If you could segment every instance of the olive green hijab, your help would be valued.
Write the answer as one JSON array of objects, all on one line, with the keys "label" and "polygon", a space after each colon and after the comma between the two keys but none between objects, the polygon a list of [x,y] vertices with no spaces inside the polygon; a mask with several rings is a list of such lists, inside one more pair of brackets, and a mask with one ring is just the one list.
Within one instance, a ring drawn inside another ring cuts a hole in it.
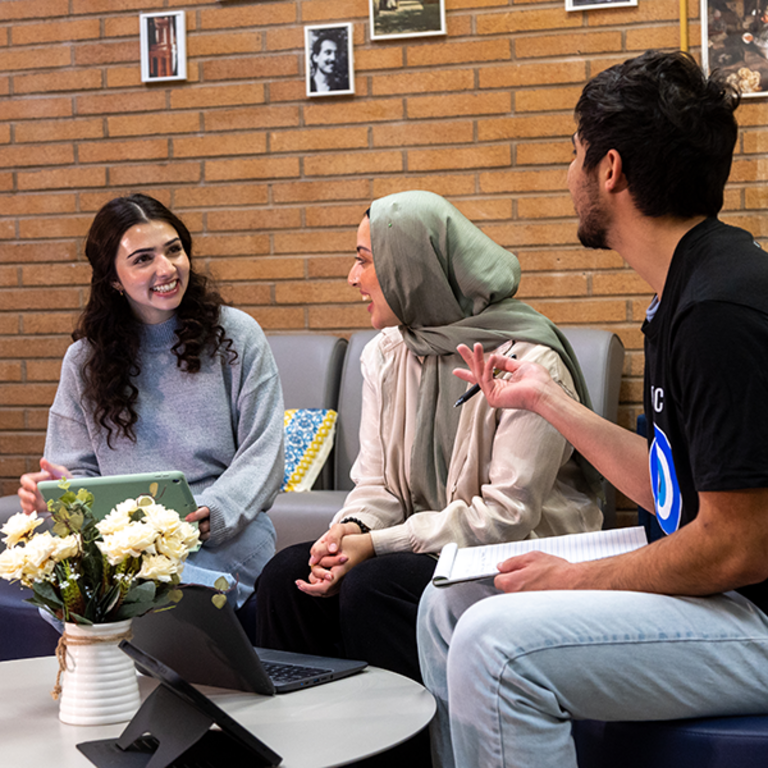
[{"label": "olive green hijab", "polygon": [[370,210],[371,237],[375,271],[381,288],[392,311],[401,321],[400,331],[409,351],[423,359],[416,419],[417,429],[411,457],[411,493],[414,511],[443,509],[446,504],[445,486],[460,414],[454,403],[467,386],[451,372],[464,364],[456,349],[459,344],[481,343],[487,352],[512,339],[546,345],[559,353],[573,377],[581,401],[589,405],[589,397],[584,379],[570,345],[554,323],[514,297],[519,285],[520,267],[516,257],[484,234],[443,197],[423,190],[398,193],[373,201]]}]

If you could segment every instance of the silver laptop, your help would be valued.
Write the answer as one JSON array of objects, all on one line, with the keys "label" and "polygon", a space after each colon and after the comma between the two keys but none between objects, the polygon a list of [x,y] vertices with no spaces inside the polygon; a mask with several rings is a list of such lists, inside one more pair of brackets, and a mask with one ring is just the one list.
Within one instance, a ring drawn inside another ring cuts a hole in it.
[{"label": "silver laptop", "polygon": [[211,599],[216,593],[212,588],[196,585],[183,586],[183,598],[175,607],[136,618],[133,622],[133,644],[172,669],[183,678],[192,683],[236,689],[269,695],[297,690],[349,676],[366,668],[367,662],[331,658],[253,647],[231,605],[227,603],[220,609],[214,606]]}]

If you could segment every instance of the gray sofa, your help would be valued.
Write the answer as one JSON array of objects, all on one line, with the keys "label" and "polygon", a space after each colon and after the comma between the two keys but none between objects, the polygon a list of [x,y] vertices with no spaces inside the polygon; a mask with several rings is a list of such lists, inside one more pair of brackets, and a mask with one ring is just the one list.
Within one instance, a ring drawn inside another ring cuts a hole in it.
[{"label": "gray sofa", "polygon": [[[346,493],[353,487],[348,474],[357,452],[362,395],[362,378],[359,361],[363,346],[376,335],[376,331],[362,331],[352,335],[349,341],[328,335],[277,335],[268,337],[281,377],[286,408],[332,408],[339,412],[334,447],[326,466],[311,491],[300,493],[279,493],[269,514],[276,528],[278,550],[297,542],[314,540],[326,529],[334,513],[342,507]],[[582,366],[595,410],[606,418],[616,421],[624,352],[622,344],[616,335],[607,331],[582,328],[564,328],[565,332]],[[24,600],[27,592],[16,585],[0,580],[0,660],[51,654],[55,646],[57,635]],[[606,528],[615,526],[615,491],[606,482],[603,509]],[[19,509],[17,496],[0,497],[0,525]]]}]

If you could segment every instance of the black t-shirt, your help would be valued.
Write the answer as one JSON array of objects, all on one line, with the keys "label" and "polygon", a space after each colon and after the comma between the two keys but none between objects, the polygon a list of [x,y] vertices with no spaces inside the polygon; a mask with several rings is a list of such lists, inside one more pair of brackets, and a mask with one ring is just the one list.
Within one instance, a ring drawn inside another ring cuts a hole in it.
[{"label": "black t-shirt", "polygon": [[[721,491],[768,487],[768,256],[746,231],[725,225],[714,218],[702,222],[683,237],[675,251],[659,306],[652,318],[644,323],[646,365],[644,403],[649,425],[650,466],[658,521],[667,535],[697,516],[699,491]],[[738,590],[768,613],[768,581]]]}]

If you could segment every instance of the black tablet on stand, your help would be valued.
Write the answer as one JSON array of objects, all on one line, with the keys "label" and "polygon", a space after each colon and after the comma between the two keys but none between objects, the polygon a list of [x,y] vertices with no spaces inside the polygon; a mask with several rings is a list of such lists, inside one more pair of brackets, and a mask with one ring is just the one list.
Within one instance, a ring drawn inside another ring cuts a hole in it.
[{"label": "black tablet on stand", "polygon": [[171,768],[178,759],[185,766],[225,766],[229,768],[266,768],[279,765],[282,758],[222,710],[211,700],[166,666],[124,639],[119,645],[136,663],[142,671],[158,680],[160,684],[145,701],[119,738],[80,743],[77,747],[97,768]]}]

